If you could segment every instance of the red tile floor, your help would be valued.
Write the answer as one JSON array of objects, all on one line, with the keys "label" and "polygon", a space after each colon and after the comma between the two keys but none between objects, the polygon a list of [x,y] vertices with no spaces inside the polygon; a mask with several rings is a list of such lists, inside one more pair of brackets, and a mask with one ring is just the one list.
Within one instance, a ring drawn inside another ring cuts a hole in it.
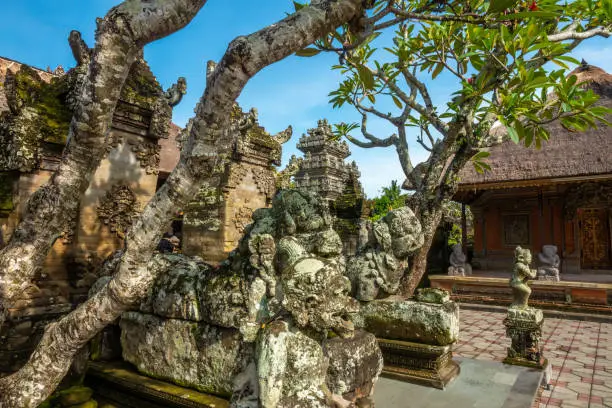
[{"label": "red tile floor", "polygon": [[[531,408],[560,407],[582,407],[593,408],[612,407],[612,323],[601,323],[555,318],[545,318],[543,331],[544,353],[552,365],[551,389],[542,391]],[[456,356],[486,360],[500,361],[504,359],[509,340],[505,335],[505,330],[502,321],[506,313],[486,311],[461,309],[460,317],[460,338],[454,350]]]}]

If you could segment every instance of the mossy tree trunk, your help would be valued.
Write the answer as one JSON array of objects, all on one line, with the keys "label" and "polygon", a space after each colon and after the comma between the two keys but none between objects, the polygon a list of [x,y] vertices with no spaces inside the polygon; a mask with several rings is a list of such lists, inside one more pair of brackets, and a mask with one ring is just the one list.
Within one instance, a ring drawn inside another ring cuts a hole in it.
[{"label": "mossy tree trunk", "polygon": [[74,311],[47,327],[40,343],[25,366],[15,374],[0,380],[0,405],[8,407],[35,407],[52,392],[68,369],[75,353],[105,326],[119,317],[121,313],[142,299],[157,276],[157,268],[148,266],[157,241],[178,208],[182,208],[204,183],[206,176],[217,166],[222,164],[231,144],[228,119],[236,99],[249,79],[263,68],[303,48],[328,32],[355,17],[359,17],[363,9],[361,0],[326,0],[315,2],[271,26],[245,37],[239,37],[230,44],[223,58],[208,78],[206,90],[198,106],[188,140],[184,145],[180,161],[164,185],[150,201],[127,234],[125,251],[113,277],[108,284]]},{"label": "mossy tree trunk", "polygon": [[7,310],[28,286],[53,244],[71,217],[77,213],[80,200],[87,188],[105,152],[107,136],[120,92],[131,67],[145,44],[169,34],[187,25],[204,4],[206,0],[156,0],[150,1],[130,0],[112,8],[106,16],[98,22],[95,47],[92,51],[80,49],[75,55],[78,63],[87,63],[88,67],[82,86],[77,92],[79,101],[70,124],[68,139],[60,165],[48,183],[30,197],[24,217],[12,236],[7,246],[0,250],[0,328],[6,318]]}]

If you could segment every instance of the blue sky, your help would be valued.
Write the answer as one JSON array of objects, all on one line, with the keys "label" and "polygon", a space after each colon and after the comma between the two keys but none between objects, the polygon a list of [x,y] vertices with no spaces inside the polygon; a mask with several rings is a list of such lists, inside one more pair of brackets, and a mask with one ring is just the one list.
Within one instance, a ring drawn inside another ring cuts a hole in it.
[{"label": "blue sky", "polygon": [[[204,90],[206,61],[220,59],[230,41],[238,35],[248,34],[281,19],[293,9],[291,0],[266,0],[255,2],[247,0],[210,0],[187,28],[145,47],[145,57],[163,87],[167,88],[180,76],[187,77],[188,93],[174,111],[174,121],[182,127],[193,114],[193,108]],[[318,119],[327,118],[331,123],[359,121],[359,118],[350,107],[334,111],[328,103],[328,93],[335,88],[340,78],[340,74],[329,68],[338,60],[333,55],[321,55],[311,58],[290,57],[263,70],[249,82],[238,100],[244,110],[254,107],[258,108],[260,123],[271,133],[275,133],[292,124],[295,136],[284,146],[283,163],[293,154],[301,155],[295,148],[298,139],[308,128],[315,127]],[[95,17],[103,17],[111,6],[119,4],[120,0],[4,0],[0,17],[0,55],[42,68],[61,66],[68,69],[75,64],[66,39],[71,29],[79,30],[88,44],[94,46]],[[401,183],[404,179],[394,148],[362,149],[351,145],[352,155],[350,159],[356,161],[362,173],[362,183],[368,197],[375,196],[395,178]],[[594,39],[581,45],[573,54],[577,59],[584,58],[590,63],[612,72],[612,39]],[[456,85],[451,79],[442,75],[428,83],[435,104],[444,104]],[[373,121],[369,129],[379,136],[386,136],[392,131],[384,123]],[[415,163],[426,157],[425,152],[416,146],[411,146]]]}]

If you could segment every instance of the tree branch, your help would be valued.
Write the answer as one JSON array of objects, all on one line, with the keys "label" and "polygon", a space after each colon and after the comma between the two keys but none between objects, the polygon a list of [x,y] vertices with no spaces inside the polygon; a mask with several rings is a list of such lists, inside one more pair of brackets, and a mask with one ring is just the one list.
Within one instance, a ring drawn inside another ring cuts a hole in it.
[{"label": "tree branch", "polygon": [[178,209],[182,208],[204,184],[207,176],[217,166],[223,163],[230,149],[232,134],[228,131],[230,114],[236,99],[250,78],[265,67],[288,56],[301,49],[362,12],[362,0],[327,0],[314,3],[279,22],[248,36],[238,38],[231,42],[222,60],[210,76],[178,164],[165,183],[146,206],[127,234],[125,251],[115,274],[108,284],[74,311],[48,327],[39,345],[26,365],[15,374],[0,379],[0,402],[6,406],[35,407],[47,397],[66,372],[75,353],[106,325],[118,318],[123,311],[143,298],[156,277],[155,271],[147,267],[160,236]]}]

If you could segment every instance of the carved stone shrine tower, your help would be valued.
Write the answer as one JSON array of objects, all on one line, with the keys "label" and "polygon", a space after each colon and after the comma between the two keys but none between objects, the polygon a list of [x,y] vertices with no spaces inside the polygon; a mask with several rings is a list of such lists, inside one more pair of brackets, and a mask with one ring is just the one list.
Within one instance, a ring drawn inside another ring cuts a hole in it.
[{"label": "carved stone shrine tower", "polygon": [[365,199],[362,186],[359,181],[360,173],[355,162],[346,164],[345,160],[351,153],[346,142],[334,140],[331,127],[326,119],[318,120],[318,127],[307,130],[308,134],[301,137],[297,145],[298,149],[304,152],[305,156],[295,177],[295,183],[297,188],[315,192],[328,202],[332,213],[336,218],[334,225],[335,230],[339,233],[343,241],[345,255],[354,254],[357,248],[360,221],[363,217]]}]

